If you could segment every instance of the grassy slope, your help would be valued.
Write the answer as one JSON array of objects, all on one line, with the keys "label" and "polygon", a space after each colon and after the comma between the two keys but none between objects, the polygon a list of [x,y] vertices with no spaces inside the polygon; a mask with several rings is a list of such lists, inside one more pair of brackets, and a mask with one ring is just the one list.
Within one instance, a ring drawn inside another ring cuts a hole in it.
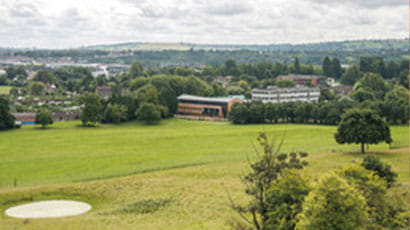
[{"label": "grassy slope", "polygon": [[[251,151],[257,132],[264,130],[273,135],[279,136],[285,135],[284,151],[302,150],[313,154],[341,151],[349,151],[356,150],[358,146],[338,145],[332,136],[337,127],[327,126],[301,125],[258,125],[238,126],[225,123],[218,123],[191,121],[172,119],[164,121],[159,126],[150,126],[132,123],[118,126],[102,125],[97,128],[85,128],[75,127],[78,122],[56,123],[52,129],[42,130],[31,127],[0,133],[0,187],[10,187],[16,177],[18,185],[31,185],[49,183],[77,181],[123,175],[140,172],[198,164],[245,159],[247,155]],[[392,127],[393,139],[398,140],[404,145],[408,146],[408,127]],[[339,154],[333,153],[333,160],[337,160]],[[388,146],[383,144],[376,147],[383,148]]]},{"label": "grassy slope", "polygon": [[[89,202],[93,205],[93,210],[87,214],[75,217],[56,219],[32,220],[28,221],[9,218],[4,216],[0,217],[0,225],[7,229],[109,229],[113,230],[122,229],[229,229],[229,220],[238,217],[229,207],[228,192],[237,204],[247,201],[243,191],[243,186],[240,179],[248,170],[246,160],[215,163],[206,165],[144,173],[131,176],[86,182],[55,185],[45,185],[33,187],[12,189],[4,189],[0,191],[0,211],[16,204],[36,200],[60,198],[83,200]],[[332,168],[361,159],[362,154],[340,153],[334,155],[330,154],[314,154],[310,158],[311,165],[307,167],[307,171],[311,176],[322,174]],[[378,153],[383,159],[403,170],[400,174],[401,180],[408,178],[408,149],[403,149],[393,152]],[[159,200],[162,199],[170,199],[171,203],[154,212],[142,214],[122,211],[131,204],[146,200]]]},{"label": "grassy slope", "polygon": [[[212,123],[176,120],[168,120],[157,126],[151,127],[138,124],[129,124],[121,126],[102,126],[96,129],[75,127],[73,122],[56,124],[54,129],[38,130],[32,127],[0,133],[0,169],[1,181],[8,180],[13,174],[25,175],[25,184],[43,184],[29,187],[3,188],[0,192],[0,211],[17,204],[37,200],[61,198],[87,201],[93,205],[92,211],[84,215],[60,219],[23,220],[0,216],[0,229],[170,229],[229,229],[229,220],[238,216],[229,208],[228,193],[239,203],[246,202],[240,177],[247,173],[246,152],[252,153],[252,144],[258,131],[263,130],[280,135],[286,130],[285,149],[299,149],[311,152],[306,173],[311,176],[320,175],[331,169],[362,159],[363,155],[358,153],[348,153],[332,152],[332,150],[352,150],[351,146],[340,146],[334,143],[332,135],[336,127],[295,125],[236,126],[222,123]],[[377,150],[377,154],[392,165],[399,174],[399,180],[405,183],[409,182],[408,148],[396,150]],[[130,176],[76,183],[44,184],[54,182],[62,182],[115,173],[126,173],[145,169],[176,166],[204,162],[216,162],[211,164],[142,173]],[[134,213],[126,207],[140,201],[170,199],[169,204],[151,212],[140,214],[136,208]],[[408,145],[408,127],[392,127],[393,137]],[[88,146],[90,141],[97,142]],[[3,182],[3,187],[10,184]],[[382,145],[376,148],[387,147]]]}]

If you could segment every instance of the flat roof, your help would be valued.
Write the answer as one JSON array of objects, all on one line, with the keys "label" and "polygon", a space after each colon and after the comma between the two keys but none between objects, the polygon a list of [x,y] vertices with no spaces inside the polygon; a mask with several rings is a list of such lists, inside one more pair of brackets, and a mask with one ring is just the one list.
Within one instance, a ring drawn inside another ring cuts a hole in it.
[{"label": "flat roof", "polygon": [[193,95],[183,94],[177,97],[178,100],[183,100],[200,101],[208,102],[223,103],[228,103],[234,99],[235,98],[229,97],[206,97]]},{"label": "flat roof", "polygon": [[291,74],[287,75],[282,75],[278,76],[278,78],[282,78],[297,79],[315,79],[324,78],[324,76],[310,75],[300,75],[294,74]]},{"label": "flat roof", "polygon": [[293,87],[285,87],[269,86],[266,88],[253,88],[252,91],[256,90],[271,91],[291,91],[308,90],[316,90],[314,91],[320,90],[319,87],[315,87],[299,86],[300,85]]}]

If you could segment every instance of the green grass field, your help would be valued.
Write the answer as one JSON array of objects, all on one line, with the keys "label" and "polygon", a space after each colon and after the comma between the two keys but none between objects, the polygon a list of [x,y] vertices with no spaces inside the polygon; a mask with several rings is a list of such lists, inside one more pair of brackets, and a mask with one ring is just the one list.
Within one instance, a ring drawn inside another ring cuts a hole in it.
[{"label": "green grass field", "polygon": [[[300,125],[287,124],[275,125],[247,125],[241,126],[224,123],[168,119],[155,126],[133,123],[118,125],[101,125],[96,128],[82,128],[77,126],[79,122],[60,122],[45,130],[29,127],[0,133],[0,210],[21,203],[37,200],[60,198],[81,200],[89,202],[93,205],[93,211],[81,216],[60,219],[26,220],[13,219],[4,216],[0,217],[0,226],[10,229],[228,229],[229,220],[236,217],[235,213],[229,208],[228,193],[238,202],[246,201],[240,177],[247,173],[247,156],[252,157],[257,133],[263,130],[271,135],[279,138],[284,136],[283,151],[301,150],[310,153],[306,174],[314,177],[341,166],[361,159],[364,155],[353,151],[358,151],[358,146],[350,145],[339,145],[334,141],[333,134],[336,130],[336,126]],[[369,152],[373,152],[392,165],[399,174],[400,183],[409,184],[408,147],[389,151],[386,143],[375,146],[371,146]],[[409,128],[405,126],[391,127],[393,139],[403,146],[409,146]],[[144,211],[144,202],[155,205]],[[14,179],[17,179],[17,188],[12,188]]]},{"label": "green grass field", "polygon": [[[16,178],[18,185],[31,185],[49,183],[78,181],[124,175],[140,172],[214,162],[229,161],[244,159],[250,154],[258,132],[264,130],[273,136],[280,138],[284,136],[285,142],[282,150],[289,151],[296,150],[305,151],[314,155],[318,153],[326,153],[337,158],[339,154],[330,152],[350,151],[356,150],[359,146],[349,145],[340,145],[335,142],[333,137],[336,127],[330,126],[298,125],[252,125],[240,126],[223,123],[202,122],[171,119],[162,122],[156,126],[132,123],[117,126],[113,125],[101,125],[96,128],[85,128],[77,127],[78,122],[57,123],[47,130],[43,130],[27,126],[21,129],[0,133],[0,187],[10,187]],[[404,145],[408,146],[408,127],[392,127],[393,139]],[[386,148],[386,145],[379,145],[371,148]]]},{"label": "green grass field", "polygon": [[9,94],[12,87],[10,86],[0,86],[0,95],[7,95]]}]

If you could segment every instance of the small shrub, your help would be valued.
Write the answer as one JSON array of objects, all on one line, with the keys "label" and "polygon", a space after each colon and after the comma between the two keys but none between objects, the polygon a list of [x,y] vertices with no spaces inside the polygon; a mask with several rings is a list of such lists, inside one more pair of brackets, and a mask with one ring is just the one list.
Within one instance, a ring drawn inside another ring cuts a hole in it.
[{"label": "small shrub", "polygon": [[393,185],[396,181],[398,174],[392,170],[391,166],[383,162],[378,158],[374,156],[370,155],[364,158],[362,163],[361,165],[365,168],[369,170],[374,171],[378,176],[387,181],[389,187]]}]

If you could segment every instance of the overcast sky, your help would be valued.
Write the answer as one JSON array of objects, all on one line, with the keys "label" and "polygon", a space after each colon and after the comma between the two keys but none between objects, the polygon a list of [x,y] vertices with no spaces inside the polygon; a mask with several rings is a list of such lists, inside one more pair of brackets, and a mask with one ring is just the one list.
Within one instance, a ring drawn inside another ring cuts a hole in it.
[{"label": "overcast sky", "polygon": [[409,36],[409,18],[408,0],[254,0],[250,1],[238,0],[80,0],[0,0],[0,47],[68,48],[86,45],[135,41],[148,42],[180,42],[222,44],[261,44],[284,43],[302,43],[340,40],[386,38],[404,38]]}]

